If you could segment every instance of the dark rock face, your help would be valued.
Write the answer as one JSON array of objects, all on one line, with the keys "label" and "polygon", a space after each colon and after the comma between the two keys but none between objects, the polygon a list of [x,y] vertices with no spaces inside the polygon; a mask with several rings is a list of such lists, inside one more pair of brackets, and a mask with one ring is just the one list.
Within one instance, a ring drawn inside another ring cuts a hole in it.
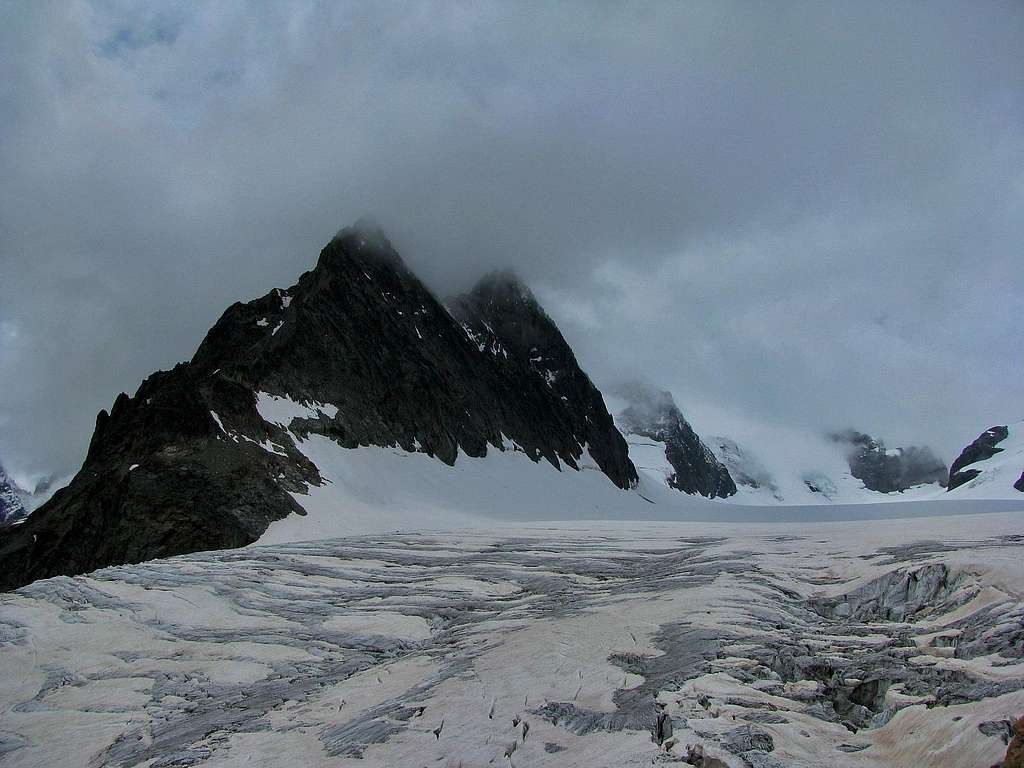
[{"label": "dark rock face", "polygon": [[852,475],[863,482],[866,488],[883,493],[906,490],[914,486],[932,482],[944,483],[947,478],[947,467],[930,448],[922,446],[901,447],[891,451],[887,450],[885,443],[866,434],[851,429],[844,432],[830,435],[833,441],[844,445],[847,449],[847,457]]},{"label": "dark rock face", "polygon": [[504,433],[525,449],[536,460],[542,456],[557,466],[559,458],[574,468],[581,455],[581,446],[585,446],[604,473],[620,488],[630,487],[637,482],[636,471],[629,460],[626,442],[616,428],[600,393],[579,366],[571,349],[556,326],[536,301],[531,292],[510,273],[496,273],[486,277],[468,294],[453,299],[450,303],[452,315],[461,322],[480,355],[489,358],[487,389],[498,396],[493,400],[501,412]]},{"label": "dark rock face", "polygon": [[28,513],[25,507],[18,488],[5,472],[2,466],[0,466],[0,526],[11,524],[26,517]]},{"label": "dark rock face", "polygon": [[665,443],[665,454],[675,473],[668,478],[669,486],[686,493],[702,495],[709,498],[719,497],[725,498],[737,493],[736,485],[728,470],[703,443],[679,410],[669,392],[655,390],[642,384],[630,384],[620,389],[619,394],[632,403],[617,417],[625,431]]},{"label": "dark rock face", "polygon": [[[1007,439],[1009,431],[1007,426],[993,426],[984,432],[963,450],[950,468],[947,489],[951,490],[970,481],[982,473],[978,468],[964,469],[971,465],[990,458],[1003,450],[997,444]],[[1014,487],[1018,490],[1023,490],[1017,486],[1024,484],[1019,481]]]},{"label": "dark rock face", "polygon": [[[191,361],[148,377],[133,397],[119,394],[109,414],[101,410],[84,464],[77,476],[23,524],[0,535],[0,588],[10,589],[47,576],[80,574],[101,567],[196,551],[241,546],[256,540],[272,521],[302,510],[289,494],[323,482],[316,467],[298,451],[291,435],[320,434],[350,448],[362,445],[397,446],[426,453],[452,465],[460,452],[479,457],[512,441],[531,458],[576,467],[585,447],[614,484],[624,489],[637,481],[624,440],[614,427],[599,393],[580,368],[557,328],[522,286],[507,276],[491,277],[452,305],[458,321],[408,269],[379,229],[363,224],[340,232],[321,252],[317,266],[286,291],[276,289],[261,298],[229,307],[205,338]],[[257,411],[258,392],[287,396],[296,401],[334,404],[337,414],[292,419],[287,428],[265,421]]]},{"label": "dark rock face", "polygon": [[[271,521],[298,509],[285,489],[301,490],[316,479],[316,470],[301,458],[287,435],[275,435],[258,416],[252,391],[224,377],[203,375],[186,363],[168,372],[155,373],[143,382],[134,398],[119,394],[109,414],[101,410],[83,467],[68,487],[61,490],[18,527],[0,535],[0,585],[7,590],[52,575],[73,575],[109,565],[134,562],[192,551],[240,546],[255,540]],[[258,440],[270,438],[293,453],[290,461],[248,441],[229,439],[219,428],[211,412],[222,413],[225,423]]]}]

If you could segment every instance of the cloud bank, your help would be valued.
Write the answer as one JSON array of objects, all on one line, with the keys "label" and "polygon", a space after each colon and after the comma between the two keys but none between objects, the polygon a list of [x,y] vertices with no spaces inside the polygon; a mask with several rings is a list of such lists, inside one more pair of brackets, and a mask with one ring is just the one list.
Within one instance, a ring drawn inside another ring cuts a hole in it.
[{"label": "cloud bank", "polygon": [[673,394],[698,431],[728,434],[728,425],[754,422],[812,430],[855,426],[895,443],[928,441],[947,457],[991,423],[1024,418],[1020,309],[1024,295],[1024,9],[1017,3],[894,4],[560,3],[545,9],[510,3],[160,3],[67,2],[9,5],[0,36],[0,456],[19,474],[74,468],[83,456],[96,412],[153,370],[187,358],[226,305],[292,282],[338,228],[369,212],[379,220],[408,261],[442,294],[459,290],[488,269],[512,266],[534,287],[599,384],[642,373]]}]

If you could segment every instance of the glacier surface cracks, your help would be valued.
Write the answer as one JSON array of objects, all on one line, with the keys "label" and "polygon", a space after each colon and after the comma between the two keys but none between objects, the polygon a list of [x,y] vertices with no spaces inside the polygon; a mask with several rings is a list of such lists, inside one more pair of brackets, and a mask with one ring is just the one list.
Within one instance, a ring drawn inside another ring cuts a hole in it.
[{"label": "glacier surface cracks", "polygon": [[0,674],[5,682],[0,715],[0,758],[8,765],[144,766],[239,765],[250,755],[261,765],[650,765],[651,761],[700,766],[894,765],[943,759],[942,744],[973,750],[992,763],[1004,748],[1006,719],[1024,708],[1021,656],[1024,626],[1017,571],[1021,542],[1004,515],[993,515],[981,529],[885,548],[861,541],[850,529],[792,525],[788,535],[728,534],[722,526],[698,524],[576,529],[553,526],[493,532],[394,534],[206,553],[101,570],[87,577],[48,579],[0,598]]}]

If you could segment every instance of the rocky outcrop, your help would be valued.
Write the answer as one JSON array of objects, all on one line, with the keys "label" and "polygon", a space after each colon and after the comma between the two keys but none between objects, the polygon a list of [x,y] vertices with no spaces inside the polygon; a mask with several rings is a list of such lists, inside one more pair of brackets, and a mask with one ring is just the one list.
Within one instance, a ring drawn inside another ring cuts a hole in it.
[{"label": "rocky outcrop", "polygon": [[883,493],[903,491],[915,486],[930,483],[944,483],[947,479],[947,468],[929,447],[913,446],[888,449],[883,441],[854,430],[831,434],[831,440],[844,446],[852,475],[863,482],[866,488]]},{"label": "rocky outcrop", "polygon": [[[347,448],[365,445],[396,446],[453,464],[460,453],[476,457],[513,445],[535,460],[576,469],[585,450],[615,485],[625,489],[637,481],[623,438],[614,427],[599,392],[581,370],[561,334],[525,288],[508,276],[493,276],[453,303],[451,314],[406,266],[383,233],[363,222],[338,234],[321,252],[316,267],[300,277],[296,285],[229,308],[208,333],[191,361],[147,377],[134,396],[119,395],[109,413],[102,410],[81,472],[22,525],[0,536],[0,587],[10,589],[38,578],[194,551],[241,546],[256,540],[273,520],[304,511],[292,496],[322,482],[318,469],[296,448],[295,437],[320,434]],[[263,419],[257,404],[272,394],[311,406],[279,423]]]},{"label": "rocky outcrop", "polygon": [[616,418],[624,432],[641,436],[664,444],[665,457],[674,471],[665,479],[670,487],[689,494],[699,494],[709,498],[734,496],[737,489],[729,470],[701,440],[679,410],[669,392],[659,391],[641,383],[631,383],[621,388],[615,393],[630,403]]},{"label": "rocky outcrop", "polygon": [[1008,426],[993,426],[984,432],[964,449],[950,467],[947,488],[952,490],[968,482],[981,474],[981,470],[974,468],[967,468],[972,465],[991,458],[1003,450],[998,444],[1006,440],[1009,435]]}]

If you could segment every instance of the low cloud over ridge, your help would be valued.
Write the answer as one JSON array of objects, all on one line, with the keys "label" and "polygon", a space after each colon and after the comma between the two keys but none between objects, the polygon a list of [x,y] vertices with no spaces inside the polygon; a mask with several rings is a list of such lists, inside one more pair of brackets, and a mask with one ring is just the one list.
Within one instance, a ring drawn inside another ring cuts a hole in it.
[{"label": "low cloud over ridge", "polygon": [[828,6],[804,2],[763,9],[721,2],[605,7],[567,3],[533,14],[514,4],[415,3],[380,7],[298,3],[253,6],[176,2],[147,6],[101,0],[12,5],[1,31],[0,96],[0,458],[22,474],[73,467],[83,456],[96,412],[151,371],[188,357],[225,305],[292,282],[336,229],[371,211],[409,262],[441,293],[455,292],[490,268],[513,266],[534,288],[599,383],[639,370],[673,395],[699,431],[728,434],[726,421],[758,420],[816,430],[854,426],[894,443],[933,443],[947,459],[983,428],[1024,416],[1019,317],[1024,281],[1019,265],[1024,233],[1024,10],[1016,3]]}]

